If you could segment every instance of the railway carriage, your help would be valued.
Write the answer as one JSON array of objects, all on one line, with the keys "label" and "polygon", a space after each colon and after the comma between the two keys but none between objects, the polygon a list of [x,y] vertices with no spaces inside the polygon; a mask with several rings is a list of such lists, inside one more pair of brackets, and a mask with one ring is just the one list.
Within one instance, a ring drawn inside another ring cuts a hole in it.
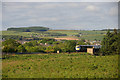
[{"label": "railway carriage", "polygon": [[87,52],[92,54],[96,52],[98,52],[101,47],[101,45],[77,45],[76,47],[76,51],[79,52]]}]

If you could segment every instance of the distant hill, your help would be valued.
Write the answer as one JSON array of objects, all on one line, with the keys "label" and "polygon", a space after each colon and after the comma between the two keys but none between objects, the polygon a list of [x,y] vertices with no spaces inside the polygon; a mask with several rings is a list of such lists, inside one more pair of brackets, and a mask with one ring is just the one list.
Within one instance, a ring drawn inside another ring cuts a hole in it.
[{"label": "distant hill", "polygon": [[26,32],[31,32],[42,31],[46,31],[50,29],[46,27],[35,26],[31,26],[33,27],[27,27],[15,28],[8,28],[7,31],[13,31]]}]

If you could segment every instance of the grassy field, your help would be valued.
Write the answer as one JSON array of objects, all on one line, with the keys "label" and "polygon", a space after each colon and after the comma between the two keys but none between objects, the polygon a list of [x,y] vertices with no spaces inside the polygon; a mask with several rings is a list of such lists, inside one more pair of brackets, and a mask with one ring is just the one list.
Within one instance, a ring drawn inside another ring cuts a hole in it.
[{"label": "grassy field", "polygon": [[29,32],[22,32],[10,31],[2,31],[2,35],[16,35],[28,37],[32,34],[39,34],[41,33]]},{"label": "grassy field", "polygon": [[[54,34],[58,33],[67,34],[67,36],[57,36],[60,37],[71,37],[69,38],[73,37],[74,39],[74,37],[80,39],[84,39],[92,41],[93,40],[97,39],[98,40],[102,40],[104,36],[104,33],[105,35],[106,31],[87,31],[73,30],[49,30],[43,33],[39,32],[40,33],[36,32],[22,32],[8,31],[2,31],[2,35],[17,35],[21,36],[30,37],[30,35],[36,36],[37,35],[45,35],[43,34],[47,35],[47,33],[52,33],[50,34],[54,33]],[[75,35],[79,34],[80,33],[83,35],[80,37],[76,37],[71,35]],[[47,36],[47,38],[55,38],[55,36]],[[41,38],[43,38],[42,36]]]},{"label": "grassy field", "polygon": [[48,32],[55,32],[67,34],[68,36],[73,35],[80,33],[88,35],[86,34],[102,34],[100,33],[105,34],[107,32],[105,31],[88,31],[76,30],[48,30]]},{"label": "grassy field", "polygon": [[[104,33],[105,35],[106,31],[87,31],[73,30],[50,30],[47,32],[55,32],[60,33],[67,34],[69,38],[71,35],[75,35],[81,33],[83,35],[77,39],[84,39],[92,41],[93,40],[97,39],[98,40],[102,40],[104,36]],[[65,36],[64,35],[64,37],[65,37]]]},{"label": "grassy field", "polygon": [[95,56],[89,55],[86,53],[73,53],[69,54],[65,53],[61,53],[59,54],[30,54],[12,55],[4,55],[3,57],[2,64],[3,70],[2,68],[3,75],[2,73],[3,78],[117,78],[118,76],[118,55],[102,56]]}]

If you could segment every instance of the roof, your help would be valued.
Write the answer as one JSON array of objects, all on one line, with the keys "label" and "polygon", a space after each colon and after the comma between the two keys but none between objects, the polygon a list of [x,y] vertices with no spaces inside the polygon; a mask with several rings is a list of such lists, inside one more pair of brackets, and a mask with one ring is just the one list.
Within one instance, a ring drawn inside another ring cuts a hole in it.
[{"label": "roof", "polygon": [[101,48],[101,45],[80,45],[80,47],[92,47],[97,48]]}]

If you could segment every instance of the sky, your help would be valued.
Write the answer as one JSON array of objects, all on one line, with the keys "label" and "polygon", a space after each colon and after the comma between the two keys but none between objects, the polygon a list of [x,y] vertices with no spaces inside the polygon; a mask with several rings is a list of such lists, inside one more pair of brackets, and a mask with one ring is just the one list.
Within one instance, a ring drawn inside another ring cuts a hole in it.
[{"label": "sky", "polygon": [[118,2],[120,0],[0,0],[0,1],[5,2]]},{"label": "sky", "polygon": [[6,30],[7,28],[14,27],[18,27],[37,26],[41,26],[48,27],[51,29],[57,29],[76,30],[98,30],[103,29],[118,28],[118,3],[116,2],[3,2],[2,5],[2,30]]},{"label": "sky", "polygon": [[[0,1],[0,30],[2,30],[2,26],[1,28],[2,24],[2,5]],[[0,34],[1,34],[1,33],[0,32]]]}]

